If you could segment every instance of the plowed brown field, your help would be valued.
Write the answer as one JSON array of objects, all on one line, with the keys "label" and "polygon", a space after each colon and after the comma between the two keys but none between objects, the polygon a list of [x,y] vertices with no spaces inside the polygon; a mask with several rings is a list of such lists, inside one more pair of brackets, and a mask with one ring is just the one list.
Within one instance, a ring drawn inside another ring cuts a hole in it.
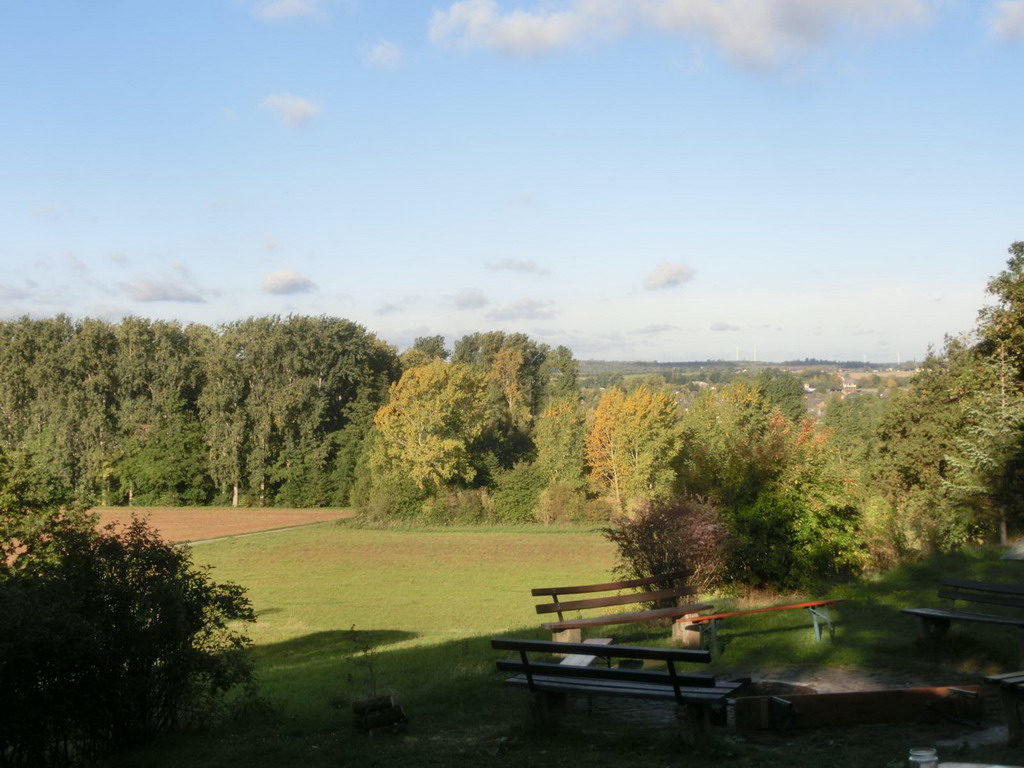
[{"label": "plowed brown field", "polygon": [[349,509],[335,508],[325,509],[258,508],[204,507],[107,507],[91,510],[99,514],[101,526],[128,521],[133,514],[145,519],[167,539],[177,542],[194,541],[283,528],[351,517],[354,513]]}]

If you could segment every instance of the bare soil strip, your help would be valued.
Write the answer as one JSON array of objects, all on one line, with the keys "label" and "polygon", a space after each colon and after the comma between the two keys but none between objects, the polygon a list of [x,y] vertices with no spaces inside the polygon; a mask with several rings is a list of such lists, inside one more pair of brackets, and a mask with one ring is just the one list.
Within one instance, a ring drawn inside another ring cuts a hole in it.
[{"label": "bare soil strip", "polygon": [[178,508],[166,507],[108,507],[91,510],[99,514],[99,526],[127,523],[134,514],[146,520],[167,539],[174,542],[196,542],[258,532],[266,532],[353,517],[353,511],[348,509],[302,509],[207,507]]}]

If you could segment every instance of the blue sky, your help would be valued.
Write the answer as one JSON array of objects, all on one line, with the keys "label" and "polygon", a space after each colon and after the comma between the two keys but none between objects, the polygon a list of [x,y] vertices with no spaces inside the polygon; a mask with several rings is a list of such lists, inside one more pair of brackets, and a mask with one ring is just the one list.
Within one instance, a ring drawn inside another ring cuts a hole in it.
[{"label": "blue sky", "polygon": [[401,347],[418,335],[504,329],[571,346],[579,357],[615,359],[796,358],[909,359],[972,325],[988,278],[1003,268],[1006,247],[1024,234],[1024,0],[445,0],[179,0],[175,2],[0,0],[0,316],[68,314],[116,319],[128,314],[215,323],[255,314],[322,313],[349,317]]}]

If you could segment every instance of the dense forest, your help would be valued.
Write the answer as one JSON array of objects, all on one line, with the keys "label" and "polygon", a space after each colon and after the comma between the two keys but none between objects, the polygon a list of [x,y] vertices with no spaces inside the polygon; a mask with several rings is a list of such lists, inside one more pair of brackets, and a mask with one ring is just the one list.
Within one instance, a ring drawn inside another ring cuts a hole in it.
[{"label": "dense forest", "polygon": [[1024,241],[1012,244],[1007,268],[988,283],[993,302],[981,310],[976,328],[931,352],[907,387],[830,393],[821,414],[808,412],[804,381],[792,372],[766,367],[699,382],[693,372],[581,381],[578,365],[566,347],[551,348],[522,334],[473,333],[448,346],[442,337],[423,337],[402,354],[352,322],[328,317],[253,318],[217,327],[129,318],[119,323],[25,318],[0,323],[0,492],[25,504],[210,504],[314,506],[354,504],[368,520],[445,523],[605,521],[670,501],[695,497],[712,506],[729,532],[730,571],[747,584],[780,586],[889,565],[919,553],[1007,535],[1021,520],[1024,461]]}]

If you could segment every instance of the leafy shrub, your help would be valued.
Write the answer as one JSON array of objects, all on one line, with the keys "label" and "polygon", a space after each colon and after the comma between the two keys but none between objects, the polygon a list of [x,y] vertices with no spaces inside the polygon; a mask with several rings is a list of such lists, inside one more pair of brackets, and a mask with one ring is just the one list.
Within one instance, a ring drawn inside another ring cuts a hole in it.
[{"label": "leafy shrub", "polygon": [[17,515],[0,512],[0,616],[0,675],[5,693],[0,700],[0,766],[54,766],[81,763],[108,751],[150,741],[158,735],[206,715],[225,692],[252,680],[247,638],[228,622],[254,620],[253,609],[240,586],[212,581],[208,569],[193,565],[190,550],[170,545],[138,519],[121,530],[94,531],[90,517],[59,514]]},{"label": "leafy shrub", "polygon": [[795,488],[783,487],[764,490],[753,503],[736,510],[731,521],[735,541],[731,571],[732,577],[743,584],[758,588],[790,589],[809,586],[820,580],[846,575],[859,566],[862,559],[862,544],[856,527],[860,512],[852,505],[816,503],[818,499],[805,497]]},{"label": "leafy shrub", "polygon": [[[628,578],[645,578],[686,569],[691,572],[688,583],[705,592],[719,585],[724,575],[729,539],[727,528],[717,507],[708,499],[692,496],[640,510],[631,517],[603,529],[602,534],[618,548],[617,571]],[[658,588],[672,588],[672,583],[659,584]]]},{"label": "leafy shrub", "polygon": [[[569,483],[554,483],[540,493],[534,517],[537,521],[546,525],[583,521],[586,507],[586,499],[575,484]],[[607,522],[609,518],[605,517],[603,521]]]},{"label": "leafy shrub", "polygon": [[496,476],[494,489],[492,493],[495,519],[500,522],[517,523],[532,522],[535,518],[534,514],[544,483],[543,475],[534,463],[518,462],[510,469],[500,473]]},{"label": "leafy shrub", "polygon": [[421,522],[432,525],[469,525],[482,523],[490,519],[493,513],[492,503],[485,489],[452,489],[442,491],[426,500],[422,505]]}]

